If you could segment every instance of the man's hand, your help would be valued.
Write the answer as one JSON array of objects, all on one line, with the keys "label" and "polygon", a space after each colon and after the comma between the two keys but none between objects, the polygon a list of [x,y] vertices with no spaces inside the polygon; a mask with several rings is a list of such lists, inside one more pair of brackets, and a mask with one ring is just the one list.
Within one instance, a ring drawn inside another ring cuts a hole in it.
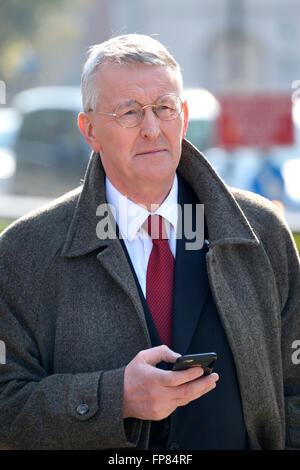
[{"label": "man's hand", "polygon": [[124,381],[123,412],[123,418],[133,417],[145,420],[161,420],[168,416],[179,406],[183,406],[205,394],[216,386],[216,382],[220,377],[215,373],[202,377],[204,370],[200,367],[194,367],[186,370],[178,371],[167,371],[154,367],[161,361],[172,363],[181,355],[174,352],[164,345],[139,352],[127,366],[125,370]]}]

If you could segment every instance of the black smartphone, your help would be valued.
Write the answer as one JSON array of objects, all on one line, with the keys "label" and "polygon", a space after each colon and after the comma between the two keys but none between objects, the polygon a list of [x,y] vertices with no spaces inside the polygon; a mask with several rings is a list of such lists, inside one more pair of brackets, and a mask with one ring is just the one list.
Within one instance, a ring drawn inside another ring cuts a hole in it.
[{"label": "black smartphone", "polygon": [[183,370],[188,368],[193,367],[201,366],[204,371],[204,375],[210,374],[213,370],[214,363],[217,359],[217,354],[214,352],[210,352],[206,353],[201,353],[197,354],[185,355],[178,357],[176,361],[173,366],[173,370]]}]

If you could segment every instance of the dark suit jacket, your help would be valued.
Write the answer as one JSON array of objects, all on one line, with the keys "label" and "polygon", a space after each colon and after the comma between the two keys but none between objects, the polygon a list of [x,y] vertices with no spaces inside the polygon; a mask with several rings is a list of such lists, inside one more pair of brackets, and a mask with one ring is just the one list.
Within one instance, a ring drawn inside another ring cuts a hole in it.
[{"label": "dark suit jacket", "polygon": [[[122,413],[124,368],[140,350],[151,347],[151,341],[143,307],[135,280],[119,240],[115,238],[99,239],[97,227],[101,220],[97,208],[105,202],[105,176],[98,153],[93,154],[89,163],[84,185],[42,209],[19,220],[0,235],[0,339],[6,343],[6,364],[0,364],[0,444],[2,448],[31,449],[100,449],[129,447],[148,448],[150,423],[133,419],[130,436],[126,435]],[[229,189],[216,174],[204,157],[190,144],[184,140],[182,155],[178,170],[204,205],[210,244],[206,257],[207,271],[210,286],[234,360],[241,398],[245,426],[254,448],[275,449],[300,446],[299,436],[300,420],[299,405],[300,386],[298,368],[291,360],[291,344],[300,337],[299,290],[299,259],[290,231],[275,207],[262,198],[242,191]],[[191,319],[190,329],[184,344],[173,345],[182,353],[188,346],[196,320]]]}]

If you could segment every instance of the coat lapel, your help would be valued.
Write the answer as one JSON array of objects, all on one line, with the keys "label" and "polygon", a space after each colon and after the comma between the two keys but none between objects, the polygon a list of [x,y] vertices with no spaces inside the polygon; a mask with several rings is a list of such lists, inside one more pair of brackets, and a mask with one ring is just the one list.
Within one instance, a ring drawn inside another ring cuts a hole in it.
[{"label": "coat lapel", "polygon": [[121,239],[121,244],[124,252],[126,256],[128,264],[134,277],[136,286],[138,291],[140,300],[142,304],[144,313],[146,320],[150,337],[151,339],[151,344],[153,347],[161,345],[161,341],[157,330],[151,314],[146,300],[141,288],[133,266],[129,255],[126,248],[125,243]]},{"label": "coat lapel", "polygon": [[144,310],[137,288],[136,282],[129,264],[123,249],[119,240],[110,240],[106,245],[105,248],[98,253],[97,258],[102,267],[107,271],[114,280],[125,292],[131,300],[136,310],[138,319],[146,336],[150,348],[151,342],[145,319]]},{"label": "coat lapel", "polygon": [[226,244],[249,244],[256,247],[259,243],[257,238],[245,216],[228,188],[217,174],[210,164],[196,148],[192,144],[183,139],[182,148],[182,157],[178,167],[178,171],[184,179],[189,184],[201,203],[204,205],[204,211],[211,248],[217,245]]}]

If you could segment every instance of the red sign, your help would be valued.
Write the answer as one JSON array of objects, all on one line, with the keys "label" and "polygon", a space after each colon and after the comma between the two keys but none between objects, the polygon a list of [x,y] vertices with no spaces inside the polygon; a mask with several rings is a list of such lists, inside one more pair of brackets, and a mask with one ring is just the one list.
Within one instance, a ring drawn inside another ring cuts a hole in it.
[{"label": "red sign", "polygon": [[292,114],[292,103],[290,95],[265,95],[237,95],[225,96],[218,99],[221,106],[221,112],[218,121],[218,144],[223,147],[254,146],[266,147],[270,146],[291,145],[294,143],[294,138]]}]

